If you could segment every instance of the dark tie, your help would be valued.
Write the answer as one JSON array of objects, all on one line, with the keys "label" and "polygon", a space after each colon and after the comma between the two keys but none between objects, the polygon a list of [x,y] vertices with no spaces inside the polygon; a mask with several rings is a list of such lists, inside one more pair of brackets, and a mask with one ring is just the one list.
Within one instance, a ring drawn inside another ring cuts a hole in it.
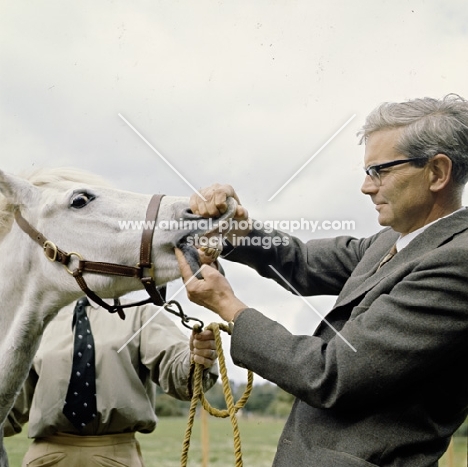
[{"label": "dark tie", "polygon": [[74,312],[72,328],[75,327],[73,358],[72,369],[67,393],[63,410],[64,414],[77,429],[82,429],[91,421],[96,417],[97,410],[96,399],[95,364],[94,340],[92,335],[89,321],[86,312],[86,306],[89,305],[87,298],[83,298],[77,301]]},{"label": "dark tie", "polygon": [[394,244],[391,249],[381,261],[379,265],[377,270],[378,270],[385,264],[391,260],[397,253],[397,251],[396,244]]}]

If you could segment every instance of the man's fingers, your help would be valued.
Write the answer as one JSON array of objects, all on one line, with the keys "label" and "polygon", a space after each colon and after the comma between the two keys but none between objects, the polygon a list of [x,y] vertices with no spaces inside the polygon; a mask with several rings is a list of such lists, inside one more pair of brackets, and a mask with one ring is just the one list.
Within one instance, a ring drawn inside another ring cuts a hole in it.
[{"label": "man's fingers", "polygon": [[[216,218],[223,214],[227,209],[227,197],[234,197],[234,198],[240,206],[240,201],[234,189],[231,185],[223,185],[216,183],[206,188],[202,189],[198,192],[203,196],[203,198],[197,193],[192,195],[190,199],[190,206],[193,213],[200,215],[203,217],[211,217]],[[238,209],[238,214],[242,214],[242,211]]]},{"label": "man's fingers", "polygon": [[242,206],[239,203],[236,210],[236,219],[247,220],[249,216],[248,213],[247,209]]},{"label": "man's fingers", "polygon": [[203,217],[211,217],[215,218],[220,216],[223,211],[219,209],[216,203],[215,199],[216,195],[213,188],[209,187],[201,190],[200,193],[203,197],[203,198],[197,194],[192,195],[190,199],[190,206],[193,213],[200,215]]},{"label": "man's fingers", "polygon": [[216,345],[214,340],[204,340],[194,339],[193,344],[194,349],[198,349],[203,350],[208,349],[210,350],[215,349]]},{"label": "man's fingers", "polygon": [[215,349],[195,349],[193,353],[195,354],[193,355],[197,355],[204,358],[211,359],[213,360],[217,358],[217,353]]},{"label": "man's fingers", "polygon": [[221,215],[223,213],[227,210],[227,194],[222,191],[218,191],[214,193],[214,200],[213,200]]},{"label": "man's fingers", "polygon": [[193,362],[200,364],[206,369],[206,368],[210,368],[212,367],[214,363],[216,358],[208,358],[202,357],[198,355],[192,355],[192,358]]},{"label": "man's fingers", "polygon": [[192,360],[193,362],[203,365],[206,369],[212,366],[217,358],[216,344],[214,338],[214,333],[210,330],[205,330],[198,333],[193,332],[190,339],[191,343],[191,350]]},{"label": "man's fingers", "polygon": [[181,250],[177,248],[175,248],[175,255],[178,262],[182,277],[184,282],[188,281],[193,275],[192,271]]},{"label": "man's fingers", "polygon": [[200,332],[192,331],[192,335],[195,340],[205,341],[208,340],[214,340],[215,339],[213,331],[208,329],[206,329]]}]

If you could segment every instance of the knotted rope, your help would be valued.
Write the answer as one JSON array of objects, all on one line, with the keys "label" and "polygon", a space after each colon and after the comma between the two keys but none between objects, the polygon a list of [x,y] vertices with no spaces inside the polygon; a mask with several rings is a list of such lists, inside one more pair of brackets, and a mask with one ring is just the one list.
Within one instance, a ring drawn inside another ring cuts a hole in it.
[{"label": "knotted rope", "polygon": [[205,397],[203,387],[203,365],[199,364],[194,364],[193,383],[193,393],[189,413],[189,417],[186,430],[181,458],[181,467],[186,467],[188,459],[188,453],[190,444],[190,440],[198,402],[200,400],[204,409],[211,415],[221,418],[231,417],[230,418],[233,431],[234,443],[235,467],[243,467],[240,435],[236,415],[238,411],[244,407],[251,393],[253,384],[253,373],[248,370],[248,379],[245,391],[239,400],[235,404],[227,373],[226,365],[221,340],[220,329],[231,335],[230,327],[222,323],[212,323],[205,328],[213,331],[215,339],[224,396],[226,403],[226,409],[222,410],[212,407]]}]

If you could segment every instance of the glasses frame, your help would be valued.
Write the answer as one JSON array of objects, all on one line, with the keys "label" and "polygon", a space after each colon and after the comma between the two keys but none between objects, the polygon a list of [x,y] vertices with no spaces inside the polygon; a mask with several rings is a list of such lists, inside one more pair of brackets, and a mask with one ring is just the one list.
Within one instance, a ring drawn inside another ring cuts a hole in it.
[{"label": "glasses frame", "polygon": [[364,169],[366,174],[370,176],[374,183],[379,186],[381,185],[380,172],[383,168],[384,169],[400,165],[406,163],[425,160],[428,161],[428,158],[425,156],[418,156],[420,157],[415,157],[407,159],[396,160],[380,164],[372,165]]}]

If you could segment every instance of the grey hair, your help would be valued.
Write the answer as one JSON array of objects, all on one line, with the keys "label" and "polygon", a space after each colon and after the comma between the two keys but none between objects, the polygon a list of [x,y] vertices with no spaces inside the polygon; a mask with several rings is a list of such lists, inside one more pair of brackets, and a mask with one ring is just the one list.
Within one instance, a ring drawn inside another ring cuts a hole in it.
[{"label": "grey hair", "polygon": [[415,163],[422,167],[429,159],[437,154],[444,154],[452,160],[452,178],[454,182],[463,185],[468,182],[468,101],[456,94],[450,94],[439,100],[427,97],[416,99],[401,103],[383,103],[369,114],[363,127],[358,134],[361,138],[359,144],[365,143],[370,135],[375,132],[388,129],[404,128],[396,147],[399,152],[410,157],[427,157],[426,161]]}]

